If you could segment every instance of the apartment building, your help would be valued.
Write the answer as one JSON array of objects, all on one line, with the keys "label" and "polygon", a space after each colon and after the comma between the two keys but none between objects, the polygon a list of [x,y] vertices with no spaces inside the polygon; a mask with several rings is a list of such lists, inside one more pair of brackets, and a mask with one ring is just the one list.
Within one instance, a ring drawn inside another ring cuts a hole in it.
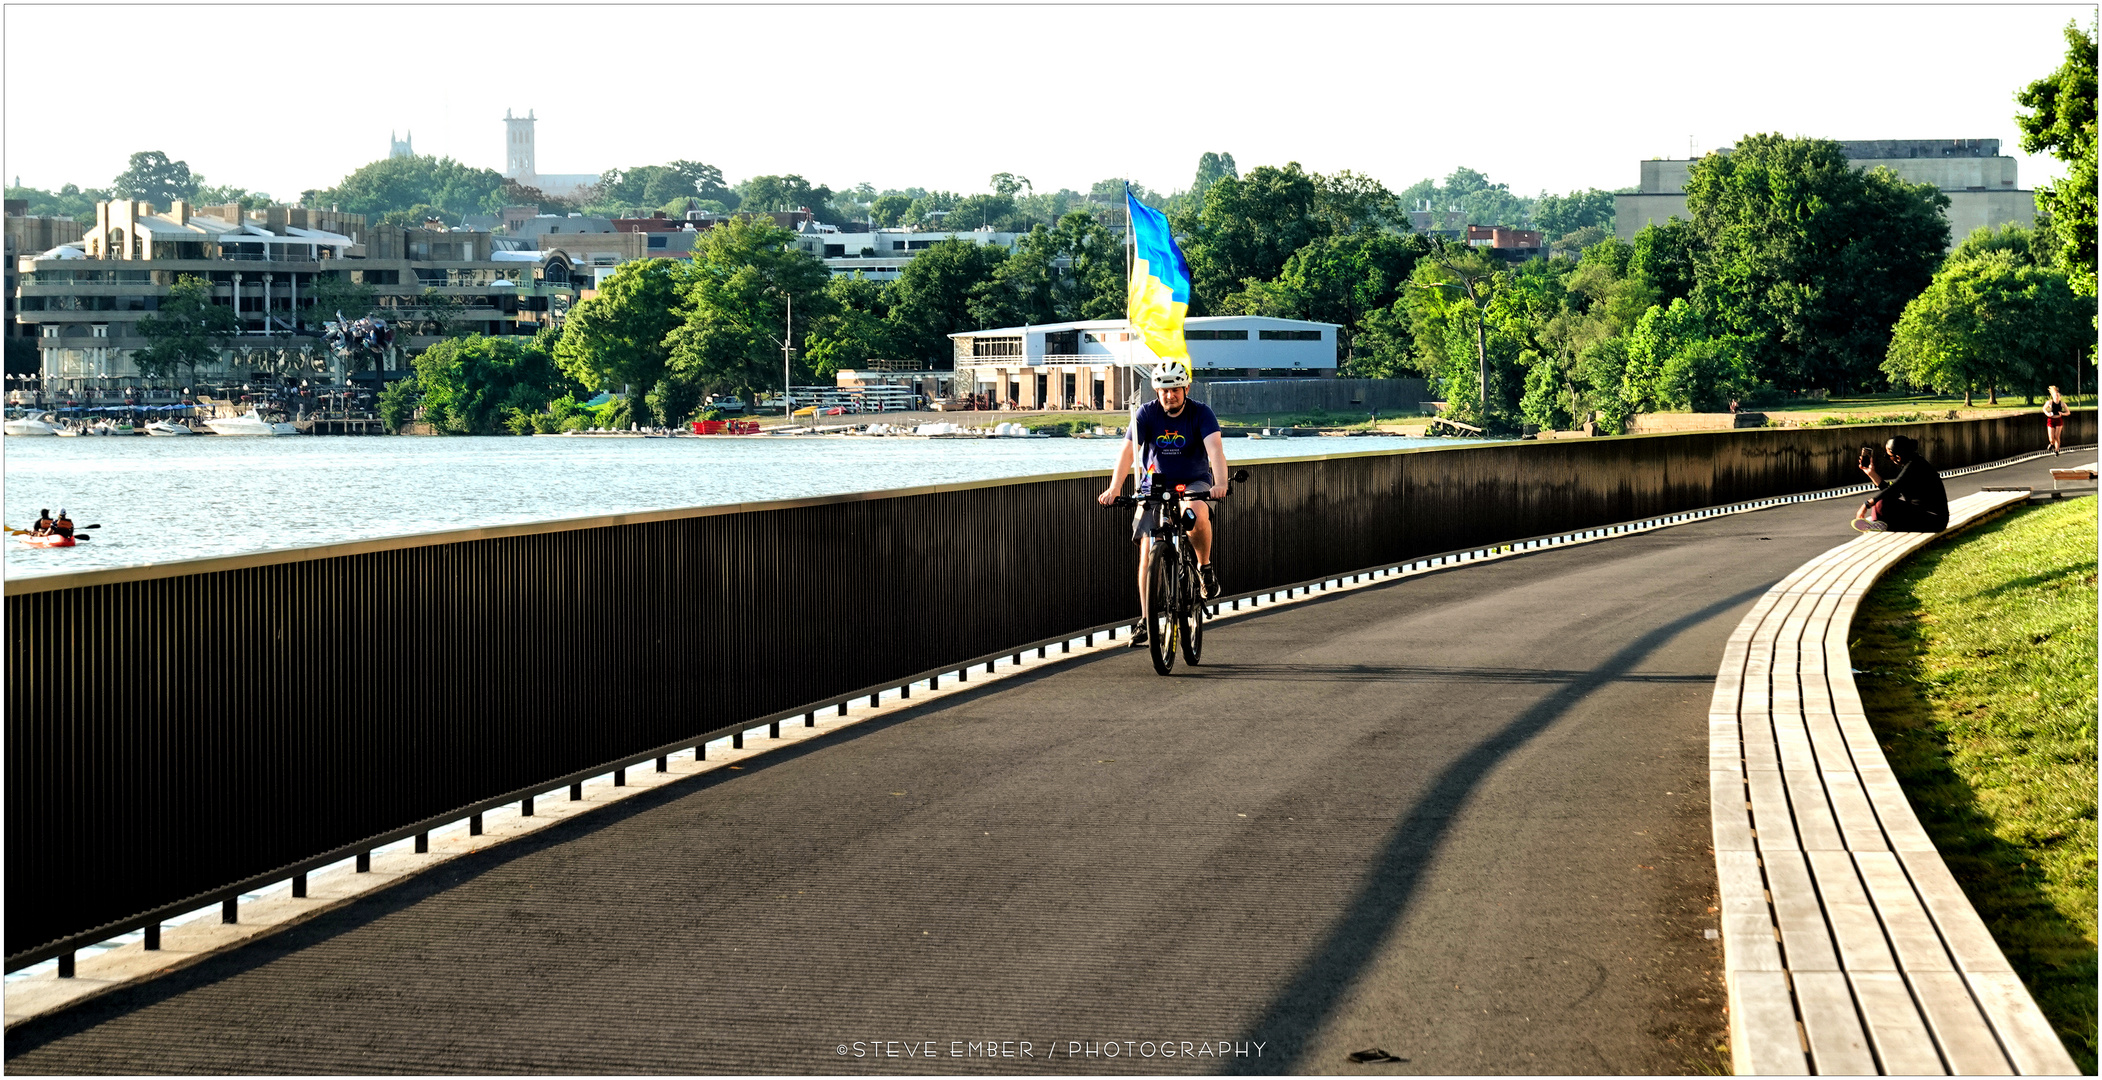
[{"label": "apartment building", "polygon": [[214,300],[238,312],[241,331],[217,370],[199,370],[199,380],[267,381],[289,355],[322,352],[321,325],[337,312],[316,309],[316,286],[326,289],[330,280],[371,287],[377,312],[398,327],[395,351],[387,366],[399,368],[449,328],[496,335],[533,333],[574,294],[566,273],[548,282],[540,251],[498,251],[491,233],[367,224],[364,216],[290,206],[242,210],[236,205],[196,207],[179,200],[163,211],[146,202],[118,200],[98,204],[96,222],[72,242],[14,256],[13,322],[37,342],[42,377],[78,385],[144,385],[131,356],[148,344],[137,329],[181,277],[198,276],[212,283]]},{"label": "apartment building", "polygon": [[[1908,182],[1932,184],[1950,200],[1945,212],[1953,245],[1979,227],[1995,227],[2012,222],[2029,227],[2035,220],[2034,191],[2018,188],[2016,159],[2001,154],[1999,139],[1949,139],[1941,140],[1857,140],[1838,143],[1854,169],[1887,168]],[[1655,159],[1640,162],[1639,190],[1616,195],[1616,235],[1628,241],[1645,225],[1663,223],[1674,217],[1690,221],[1686,190],[1693,159]],[[1729,154],[1730,147],[1715,152]]]}]

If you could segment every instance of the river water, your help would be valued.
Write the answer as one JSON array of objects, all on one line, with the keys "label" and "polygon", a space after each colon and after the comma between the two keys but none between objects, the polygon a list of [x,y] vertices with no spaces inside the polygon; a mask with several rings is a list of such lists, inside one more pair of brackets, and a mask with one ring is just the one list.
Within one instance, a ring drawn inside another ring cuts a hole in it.
[{"label": "river water", "polygon": [[[1068,472],[1111,467],[1119,447],[1115,440],[1043,439],[944,440],[854,437],[619,439],[500,437],[410,438],[397,437],[155,437],[5,438],[4,524],[26,529],[41,508],[66,508],[78,525],[101,523],[92,540],[70,549],[41,549],[6,543],[5,573],[17,576],[153,563],[471,527]],[[1373,437],[1226,440],[1229,461],[1461,444],[1455,440]]]}]

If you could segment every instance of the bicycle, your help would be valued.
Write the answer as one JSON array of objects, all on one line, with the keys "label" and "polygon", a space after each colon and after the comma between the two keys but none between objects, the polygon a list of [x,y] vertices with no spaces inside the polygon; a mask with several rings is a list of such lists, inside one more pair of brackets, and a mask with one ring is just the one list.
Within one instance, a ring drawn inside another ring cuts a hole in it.
[{"label": "bicycle", "polygon": [[[1201,662],[1204,622],[1214,614],[1204,595],[1198,560],[1187,529],[1195,514],[1182,504],[1195,501],[1215,501],[1208,492],[1187,492],[1181,484],[1172,489],[1141,496],[1118,496],[1112,505],[1124,508],[1148,506],[1156,509],[1156,524],[1150,535],[1154,542],[1152,566],[1148,581],[1147,624],[1150,654],[1155,671],[1164,677],[1172,672],[1178,650],[1187,665],[1196,666]],[[1246,480],[1249,471],[1239,470],[1228,477],[1234,484]]]}]

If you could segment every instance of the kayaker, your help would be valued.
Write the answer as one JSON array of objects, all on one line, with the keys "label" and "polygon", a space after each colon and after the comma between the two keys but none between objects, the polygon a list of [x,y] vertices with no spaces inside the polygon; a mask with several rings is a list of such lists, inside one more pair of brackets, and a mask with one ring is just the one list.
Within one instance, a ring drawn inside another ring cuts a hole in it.
[{"label": "kayaker", "polygon": [[66,510],[61,508],[56,519],[51,523],[49,532],[54,535],[71,539],[74,534],[75,527]]},{"label": "kayaker", "polygon": [[44,536],[50,533],[54,524],[48,508],[40,509],[40,515],[31,530],[31,536]]}]

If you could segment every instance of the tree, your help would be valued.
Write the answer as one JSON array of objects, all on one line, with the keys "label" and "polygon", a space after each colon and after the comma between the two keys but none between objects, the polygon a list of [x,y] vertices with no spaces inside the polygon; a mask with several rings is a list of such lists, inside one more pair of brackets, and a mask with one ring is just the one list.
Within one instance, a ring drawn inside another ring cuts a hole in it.
[{"label": "tree", "polygon": [[214,303],[212,285],[202,277],[183,275],[171,287],[168,295],[161,300],[157,311],[138,322],[138,332],[150,342],[147,348],[133,352],[132,361],[148,378],[165,379],[179,368],[187,368],[193,382],[198,366],[217,362],[240,330],[239,319],[230,307]]},{"label": "tree", "polygon": [[1975,388],[2021,387],[2033,395],[2064,365],[2083,362],[2092,343],[2092,303],[2075,294],[2065,269],[2023,261],[2015,252],[2001,248],[1950,260],[1925,290],[1904,308],[1882,367],[1894,382],[1952,393],[1961,390],[1968,406]]},{"label": "tree", "polygon": [[892,228],[897,227],[902,216],[913,203],[912,199],[902,195],[889,194],[876,197],[870,204],[870,217],[876,228]]},{"label": "tree", "polygon": [[991,302],[995,295],[995,274],[1009,255],[997,247],[983,246],[953,237],[930,246],[905,264],[891,291],[892,320],[900,335],[900,346],[910,351],[911,358],[934,368],[949,368],[954,355],[947,334],[999,324],[994,318],[1003,305]]},{"label": "tree", "polygon": [[841,224],[830,204],[834,195],[829,187],[812,185],[799,175],[790,174],[782,176],[756,176],[739,185],[740,209],[754,212],[810,210],[819,221],[835,225]]},{"label": "tree", "polygon": [[1536,227],[1548,237],[1561,238],[1585,228],[1598,228],[1609,232],[1615,224],[1615,198],[1613,193],[1593,188],[1563,196],[1543,194],[1533,204],[1531,217]]},{"label": "tree", "polygon": [[332,206],[344,212],[362,214],[374,220],[393,211],[406,211],[420,207],[435,207],[445,216],[455,220],[464,215],[482,212],[486,198],[503,191],[509,182],[494,170],[474,168],[448,158],[413,156],[377,160],[355,170],[334,187],[303,194],[302,201],[308,205]]},{"label": "tree", "polygon": [[82,189],[73,184],[66,184],[55,192],[17,185],[5,188],[5,198],[9,200],[21,200],[27,203],[24,213],[31,216],[65,217],[92,226],[96,217],[96,203],[116,198],[112,191],[101,189]]},{"label": "tree", "polygon": [[251,192],[244,188],[230,185],[217,186],[205,184],[204,177],[198,175],[192,177],[197,186],[193,196],[199,206],[221,206],[236,203],[244,212],[257,206],[266,206],[272,204],[272,198],[267,193]]},{"label": "tree", "polygon": [[1648,224],[1638,231],[1632,242],[1628,269],[1645,277],[1659,293],[1659,303],[1692,296],[1696,278],[1696,257],[1702,246],[1702,238],[1691,223],[1674,217],[1662,224]]},{"label": "tree", "polygon": [[378,396],[377,411],[386,431],[398,434],[413,416],[418,404],[419,390],[417,378],[412,377],[388,381]]},{"label": "tree", "polygon": [[1931,185],[1912,185],[1885,169],[1857,172],[1835,141],[1748,134],[1730,154],[1712,154],[1693,164],[1687,188],[1689,210],[1702,243],[1696,252],[1693,302],[1720,332],[1748,337],[1759,376],[1781,387],[1848,391],[1879,384],[1892,329],[1906,303],[1927,285],[1948,244],[1947,198]]},{"label": "tree", "polygon": [[139,151],[130,156],[127,169],[113,180],[112,188],[118,198],[147,201],[164,210],[175,201],[192,199],[198,186],[198,178],[193,177],[184,161],[171,161],[163,151]]},{"label": "tree", "polygon": [[1015,200],[1011,195],[1001,194],[970,195],[958,201],[945,217],[943,224],[947,229],[964,230],[990,228],[1002,231],[1014,231]]},{"label": "tree", "polygon": [[1206,151],[1200,158],[1188,196],[1200,207],[1206,191],[1217,181],[1227,178],[1238,179],[1239,175],[1235,161],[1230,153]]},{"label": "tree", "polygon": [[821,379],[829,379],[838,371],[864,368],[871,360],[896,358],[899,353],[895,331],[889,320],[889,298],[886,283],[870,280],[857,273],[851,277],[835,277],[824,286],[830,311],[811,320],[807,338],[807,358],[813,374]]},{"label": "tree", "polygon": [[551,353],[564,375],[588,390],[626,391],[632,399],[645,393],[665,377],[671,354],[670,334],[681,325],[685,266],[665,259],[639,259],[623,264],[601,284],[595,296],[577,304],[564,321],[560,337]]},{"label": "tree", "polygon": [[2068,46],[2065,60],[2057,71],[2025,88],[2017,96],[2018,105],[2033,111],[2015,117],[2023,133],[2022,149],[2028,153],[2050,152],[2069,165],[2068,175],[2036,191],[2060,238],[2059,258],[2072,274],[2073,287],[2086,297],[2097,296],[2097,36],[2069,22],[2064,32]]},{"label": "tree", "polygon": [[[1220,303],[1220,313],[1260,315],[1334,323],[1340,327],[1337,339],[1339,365],[1352,370],[1353,351],[1363,321],[1370,312],[1392,306],[1419,260],[1433,251],[1427,239],[1370,229],[1319,237],[1292,253],[1274,281],[1249,280]],[[1385,367],[1384,358],[1374,361],[1375,367]]]},{"label": "tree", "polygon": [[1522,387],[1512,385],[1503,367],[1490,364],[1487,309],[1509,278],[1500,264],[1478,251],[1441,244],[1432,254],[1418,261],[1411,280],[1412,333],[1420,356],[1419,368],[1441,380],[1451,414],[1486,427],[1498,421],[1522,398]]},{"label": "tree", "polygon": [[1033,190],[1033,186],[1028,179],[1010,173],[1002,172],[993,175],[988,183],[995,194],[1004,197],[1012,198],[1024,190]]},{"label": "tree", "polygon": [[[825,290],[831,278],[822,261],[794,246],[795,234],[763,220],[737,219],[707,231],[697,244],[683,288],[682,321],[667,338],[671,351],[662,390],[653,392],[652,407],[668,420],[680,419],[679,408],[692,409],[702,393],[729,390],[746,393],[779,385],[784,343],[793,348],[806,338],[813,323],[831,312]],[[786,326],[792,306],[795,322]]]},{"label": "tree", "polygon": [[1294,251],[1330,231],[1330,224],[1314,215],[1319,194],[1316,180],[1295,162],[1280,168],[1260,166],[1241,179],[1223,177],[1209,187],[1200,210],[1174,223],[1187,238],[1184,247],[1192,279],[1192,314],[1212,312],[1248,280],[1275,280]]},{"label": "tree", "polygon": [[565,390],[564,379],[551,357],[530,340],[476,334],[435,344],[415,358],[417,388],[426,421],[440,434],[490,435],[502,432],[506,417],[517,412],[531,415],[545,410],[547,403]]}]

